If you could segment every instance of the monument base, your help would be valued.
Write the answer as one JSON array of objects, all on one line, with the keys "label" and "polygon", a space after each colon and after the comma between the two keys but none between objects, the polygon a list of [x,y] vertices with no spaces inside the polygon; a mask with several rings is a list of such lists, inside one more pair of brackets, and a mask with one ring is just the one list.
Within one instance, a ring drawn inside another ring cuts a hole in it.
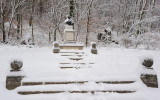
[{"label": "monument base", "polygon": [[83,50],[84,45],[82,44],[74,44],[68,43],[70,44],[60,44],[59,47],[61,49],[70,49],[79,50]]},{"label": "monument base", "polygon": [[74,40],[69,40],[71,41],[66,41],[63,43],[68,44],[73,44],[77,42]]}]

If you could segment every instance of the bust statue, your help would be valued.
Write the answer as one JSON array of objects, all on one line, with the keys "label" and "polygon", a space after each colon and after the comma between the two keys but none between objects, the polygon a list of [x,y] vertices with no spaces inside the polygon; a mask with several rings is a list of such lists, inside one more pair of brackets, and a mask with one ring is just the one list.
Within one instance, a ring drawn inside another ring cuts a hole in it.
[{"label": "bust statue", "polygon": [[74,25],[74,23],[70,16],[67,16],[67,19],[65,20],[65,24],[70,25]]}]

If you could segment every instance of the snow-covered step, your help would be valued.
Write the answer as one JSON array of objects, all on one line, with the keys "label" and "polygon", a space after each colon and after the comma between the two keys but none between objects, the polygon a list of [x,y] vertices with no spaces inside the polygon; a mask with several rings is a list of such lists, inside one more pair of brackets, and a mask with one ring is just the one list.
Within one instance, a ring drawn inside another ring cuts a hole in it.
[{"label": "snow-covered step", "polygon": [[[101,74],[89,74],[88,72],[86,73],[77,73],[77,72],[81,72],[81,70],[79,70],[64,71],[62,69],[62,73],[62,74],[58,74],[60,75],[56,74],[55,74],[53,78],[53,75],[49,77],[48,76],[46,77],[33,76],[27,77],[22,80],[22,84],[24,82],[44,82],[42,83],[47,82],[74,82],[85,81],[92,82],[90,81],[95,82],[105,82],[103,81],[108,82],[108,81],[111,82],[119,82],[134,81],[134,82],[139,80],[140,79],[138,74],[132,73],[134,74],[123,74],[125,75],[118,74],[114,75],[116,74],[103,74],[103,72],[101,76]],[[65,74],[63,74],[65,72],[68,72]],[[76,72],[74,73],[73,71],[74,71]],[[88,71],[87,69],[86,71]],[[68,75],[69,74],[71,75]],[[83,75],[85,76],[82,76]]]},{"label": "snow-covered step", "polygon": [[114,93],[133,93],[137,91],[123,90],[119,91],[121,90],[97,90],[95,91],[18,91],[18,94],[25,95],[38,94],[49,94],[62,93],[93,93],[91,94],[98,93],[107,93],[105,92]]},{"label": "snow-covered step", "polygon": [[70,51],[60,51],[61,54],[65,54],[63,53],[67,54],[65,53],[70,54],[85,54],[85,52],[73,51],[68,52]]},{"label": "snow-covered step", "polygon": [[44,85],[28,86],[23,86],[19,87],[16,89],[19,95],[20,94],[24,94],[22,95],[29,94],[38,94],[45,93],[43,94],[56,93],[61,93],[65,92],[74,93],[85,93],[92,92],[90,93],[99,92],[108,92],[125,93],[131,93],[136,92],[139,87],[138,88],[138,83],[134,82],[136,83],[124,84],[108,84],[100,83],[98,84],[94,82],[87,82],[89,83],[80,84],[82,85],[76,84],[64,84]]},{"label": "snow-covered step", "polygon": [[74,57],[74,56],[77,57],[75,56],[82,57],[87,55],[77,54],[73,55],[69,54],[62,54],[61,56],[71,57],[69,56]]},{"label": "snow-covered step", "polygon": [[79,57],[71,57],[68,59],[73,60],[77,60],[75,61],[83,60],[83,58]]},{"label": "snow-covered step", "polygon": [[71,50],[83,50],[84,45],[82,44],[78,44],[73,42],[72,44],[68,43],[70,44],[61,44],[59,45],[60,49]]},{"label": "snow-covered step", "polygon": [[[90,82],[88,81],[70,81],[58,82],[54,82],[50,81],[46,82],[36,82],[32,81],[34,82],[22,82],[22,86],[26,86],[35,85],[47,85],[54,84],[52,85],[61,84],[84,84]],[[130,81],[95,81],[95,83],[100,84],[100,83],[109,84],[129,84],[134,83],[136,82],[132,80]]]},{"label": "snow-covered step", "polygon": [[86,68],[91,68],[91,66],[84,66],[86,67],[82,66],[60,66],[61,69],[69,69],[76,68],[74,69]]},{"label": "snow-covered step", "polygon": [[76,68],[74,69],[85,68],[91,68],[92,66],[91,65],[95,64],[93,63],[60,63],[60,65],[59,65],[61,69]]},{"label": "snow-covered step", "polygon": [[69,62],[71,63],[66,62],[62,62],[59,64],[66,65],[70,64],[79,65],[86,65],[90,64],[88,65],[92,64],[91,65],[95,63],[89,63],[81,62],[73,63]]},{"label": "snow-covered step", "polygon": [[60,63],[59,67],[62,69],[68,69],[73,68],[77,69],[82,68],[91,68],[94,63]]}]

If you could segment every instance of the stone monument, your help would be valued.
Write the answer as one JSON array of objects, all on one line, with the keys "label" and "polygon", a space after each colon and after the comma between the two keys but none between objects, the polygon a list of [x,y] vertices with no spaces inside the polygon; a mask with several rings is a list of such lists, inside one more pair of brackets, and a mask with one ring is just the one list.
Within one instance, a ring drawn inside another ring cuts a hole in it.
[{"label": "stone monument", "polygon": [[70,16],[69,15],[65,21],[65,26],[64,35],[64,39],[65,43],[75,43],[76,41],[75,36],[75,32],[73,28],[74,24],[74,23]]},{"label": "stone monument", "polygon": [[81,43],[77,43],[76,38],[76,37],[74,29],[74,23],[70,16],[67,16],[67,19],[63,22],[65,22],[64,37],[64,43],[59,45],[59,48],[62,49],[70,49],[79,50],[83,50],[84,45]]}]

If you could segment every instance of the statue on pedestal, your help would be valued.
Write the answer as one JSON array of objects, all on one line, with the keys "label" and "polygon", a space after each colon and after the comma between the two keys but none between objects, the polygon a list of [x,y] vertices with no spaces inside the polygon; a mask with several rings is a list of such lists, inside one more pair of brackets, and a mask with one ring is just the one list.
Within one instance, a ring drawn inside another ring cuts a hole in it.
[{"label": "statue on pedestal", "polygon": [[66,25],[65,24],[64,37],[65,43],[75,43],[76,42],[75,39],[76,41],[75,36],[75,32],[73,28],[74,24],[74,23],[70,16],[69,15],[65,21],[64,21]]}]

